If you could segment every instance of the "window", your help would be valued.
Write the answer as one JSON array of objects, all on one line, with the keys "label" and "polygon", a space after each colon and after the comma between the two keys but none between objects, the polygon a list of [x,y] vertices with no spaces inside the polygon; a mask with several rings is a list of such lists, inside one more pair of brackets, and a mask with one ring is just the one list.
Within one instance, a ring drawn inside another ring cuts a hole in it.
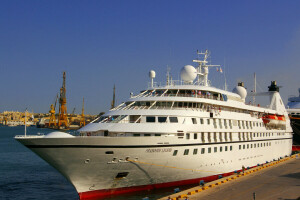
[{"label": "window", "polygon": [[178,123],[178,118],[176,117],[169,117],[170,124],[171,123]]},{"label": "window", "polygon": [[188,132],[186,135],[186,139],[190,139],[190,134]]},{"label": "window", "polygon": [[256,148],[256,144],[254,144],[254,148]]},{"label": "window", "polygon": [[211,147],[208,148],[208,153],[211,153]]},{"label": "window", "polygon": [[209,126],[210,122],[210,119],[207,119],[207,123]]},{"label": "window", "polygon": [[139,137],[141,135],[139,134],[133,134],[134,137]]},{"label": "window", "polygon": [[178,150],[174,150],[173,155],[174,156],[176,156],[178,152]]},{"label": "window", "polygon": [[249,144],[247,144],[247,149],[249,149]]},{"label": "window", "polygon": [[233,147],[231,145],[230,147],[230,151],[232,151]]},{"label": "window", "polygon": [[251,148],[253,148],[253,144],[251,144]]},{"label": "window", "polygon": [[202,124],[204,124],[204,121],[201,117],[200,122]]},{"label": "window", "polygon": [[144,136],[151,136],[151,134],[144,134]]},{"label": "window", "polygon": [[214,147],[214,152],[217,152],[217,147]]},{"label": "window", "polygon": [[241,145],[239,145],[239,151],[241,149]]},{"label": "window", "polygon": [[161,134],[155,134],[155,136],[161,136]]},{"label": "window", "polygon": [[147,116],[146,118],[146,122],[149,123],[155,123],[155,117],[151,116]]},{"label": "window", "polygon": [[220,150],[221,153],[223,149],[221,145]]},{"label": "window", "polygon": [[194,139],[197,139],[197,133],[194,133]]},{"label": "window", "polygon": [[225,146],[225,151],[228,151],[228,146]]},{"label": "window", "polygon": [[243,145],[243,149],[245,149],[245,145]]},{"label": "window", "polygon": [[201,148],[201,154],[204,154],[205,152],[205,148]]},{"label": "window", "polygon": [[193,152],[194,155],[196,155],[198,151],[198,149],[194,149]]},{"label": "window", "polygon": [[188,155],[189,153],[189,149],[185,149],[184,154],[184,155]]},{"label": "window", "polygon": [[192,122],[193,124],[197,124],[197,122],[196,118],[192,118]]},{"label": "window", "polygon": [[161,123],[165,123],[167,119],[167,117],[158,117],[158,122]]}]

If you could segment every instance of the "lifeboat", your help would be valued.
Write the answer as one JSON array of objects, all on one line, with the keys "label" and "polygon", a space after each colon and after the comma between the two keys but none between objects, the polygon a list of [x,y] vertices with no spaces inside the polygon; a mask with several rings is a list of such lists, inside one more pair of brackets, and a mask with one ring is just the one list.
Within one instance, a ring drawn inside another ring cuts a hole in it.
[{"label": "lifeboat", "polygon": [[282,115],[268,114],[264,114],[266,115],[263,115],[262,119],[265,125],[274,126],[278,126],[285,125],[285,123],[286,121],[284,116]]}]

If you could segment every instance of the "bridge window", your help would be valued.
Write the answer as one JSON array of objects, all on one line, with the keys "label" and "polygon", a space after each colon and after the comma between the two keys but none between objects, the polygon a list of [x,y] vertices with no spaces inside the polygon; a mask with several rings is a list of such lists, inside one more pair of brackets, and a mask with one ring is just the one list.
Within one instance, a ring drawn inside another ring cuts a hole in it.
[{"label": "bridge window", "polygon": [[147,116],[146,118],[146,122],[149,123],[155,123],[155,121],[156,121],[154,116]]}]

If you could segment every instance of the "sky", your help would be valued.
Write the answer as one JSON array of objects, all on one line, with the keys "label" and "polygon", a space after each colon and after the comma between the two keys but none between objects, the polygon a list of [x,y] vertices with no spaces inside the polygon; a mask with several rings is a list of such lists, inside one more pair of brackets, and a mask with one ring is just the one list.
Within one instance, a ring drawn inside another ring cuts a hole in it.
[{"label": "sky", "polygon": [[[211,64],[221,64],[230,92],[239,81],[244,81],[247,89],[251,91],[253,87],[253,72],[257,74],[258,92],[265,92],[273,79],[281,86],[280,91],[285,104],[289,95],[298,95],[300,68],[300,1],[265,0],[261,1],[219,0],[204,1],[150,0],[103,1],[49,0],[0,0],[0,113],[7,110],[22,111],[26,109],[39,113],[47,113],[62,84],[62,73],[66,70],[67,105],[68,113],[75,109],[75,113],[80,113],[84,96],[86,114],[97,114],[110,108],[114,83],[116,87],[116,96],[117,104],[126,101],[132,91],[135,94],[146,88],[149,81],[148,72],[155,69],[157,75],[155,81],[164,83],[168,65],[171,69],[172,79],[178,79],[180,70],[184,65],[191,64],[196,57],[196,49],[211,51]],[[211,68],[209,76],[213,86],[224,88],[224,75]]]}]

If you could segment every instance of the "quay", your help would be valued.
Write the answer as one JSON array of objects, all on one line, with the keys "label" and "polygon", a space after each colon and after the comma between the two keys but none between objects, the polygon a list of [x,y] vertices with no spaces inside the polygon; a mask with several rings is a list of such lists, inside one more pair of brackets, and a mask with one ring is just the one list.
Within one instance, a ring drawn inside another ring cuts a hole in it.
[{"label": "quay", "polygon": [[247,170],[243,173],[236,174],[229,176],[207,183],[203,186],[199,186],[177,193],[158,199],[160,200],[186,200],[184,199],[193,200],[205,199],[214,200],[238,200],[245,199],[256,200],[254,199],[267,200],[281,199],[290,200],[300,200],[300,154],[296,154],[289,157],[283,158],[283,159],[252,168]]}]

